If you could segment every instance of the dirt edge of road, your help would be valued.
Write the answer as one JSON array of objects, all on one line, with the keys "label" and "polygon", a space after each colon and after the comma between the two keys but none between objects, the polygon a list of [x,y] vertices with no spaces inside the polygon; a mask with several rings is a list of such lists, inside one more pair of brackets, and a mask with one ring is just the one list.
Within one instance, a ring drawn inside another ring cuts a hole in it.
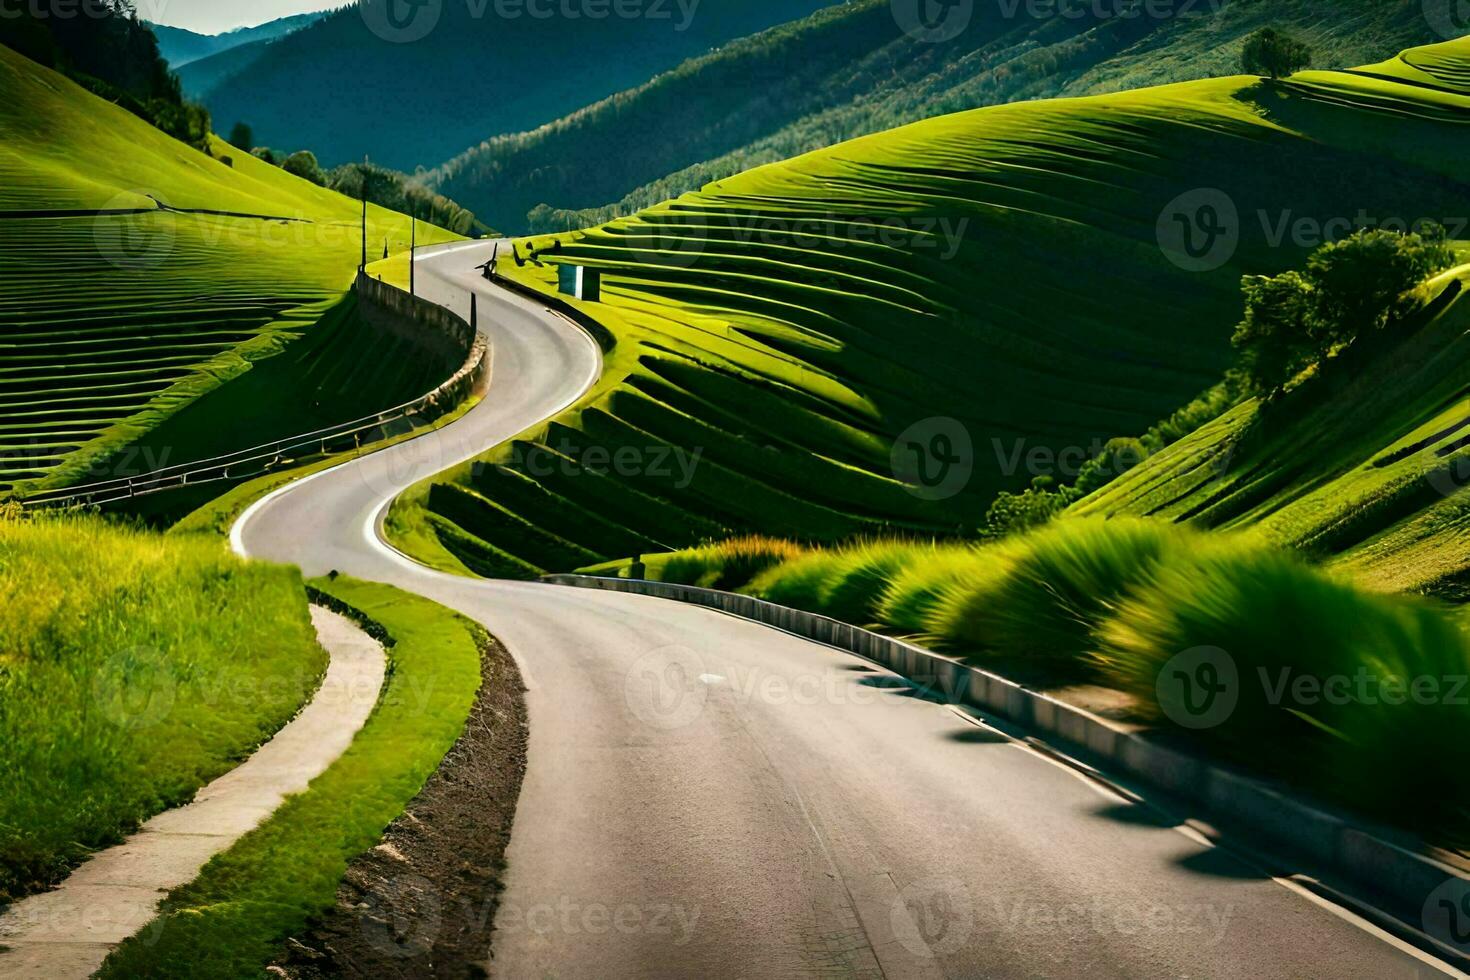
[{"label": "dirt edge of road", "polygon": [[461,736],[406,810],[388,826],[380,843],[351,862],[339,887],[335,908],[290,939],[269,971],[274,975],[307,980],[330,977],[411,978],[485,978],[495,914],[503,888],[504,860],[526,764],[527,718],[522,678],[512,657],[496,639],[480,633],[482,684]]}]

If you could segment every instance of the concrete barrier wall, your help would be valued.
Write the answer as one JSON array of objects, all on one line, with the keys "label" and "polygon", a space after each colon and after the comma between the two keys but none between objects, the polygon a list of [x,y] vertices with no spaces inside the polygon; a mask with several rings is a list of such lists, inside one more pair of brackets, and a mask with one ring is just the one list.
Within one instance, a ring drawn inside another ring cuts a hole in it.
[{"label": "concrete barrier wall", "polygon": [[865,657],[894,671],[948,703],[970,705],[1046,736],[1045,740],[1089,761],[1198,804],[1212,817],[1336,874],[1350,878],[1372,894],[1386,896],[1391,910],[1407,923],[1417,922],[1431,893],[1455,878],[1470,886],[1470,873],[1430,853],[1428,849],[1382,828],[1366,828],[1348,823],[1344,818],[1293,799],[1260,782],[1150,740],[1081,709],[915,645],[818,615],[738,594],[660,582],[575,575],[550,575],[543,580],[552,584],[635,593],[702,605],[764,624]]},{"label": "concrete barrier wall", "polygon": [[355,284],[364,317],[374,326],[396,333],[421,346],[432,355],[445,358],[447,362],[460,364],[451,377],[424,398],[415,416],[433,419],[446,414],[471,396],[483,394],[488,387],[491,365],[491,354],[487,339],[467,322],[446,308],[360,272]]}]

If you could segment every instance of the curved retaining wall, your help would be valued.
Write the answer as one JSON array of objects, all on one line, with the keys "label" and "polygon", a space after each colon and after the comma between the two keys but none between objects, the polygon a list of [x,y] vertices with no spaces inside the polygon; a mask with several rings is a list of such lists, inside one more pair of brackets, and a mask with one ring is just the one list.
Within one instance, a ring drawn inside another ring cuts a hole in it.
[{"label": "curved retaining wall", "polygon": [[[992,674],[906,642],[826,617],[734,593],[654,581],[563,574],[543,577],[550,584],[635,593],[706,606],[850,652],[887,667],[949,703],[970,705],[1041,734],[1084,759],[1200,805],[1210,817],[1239,830],[1244,841],[1263,838],[1325,872],[1349,879],[1384,903],[1398,921],[1429,935],[1448,935],[1446,923],[1429,919],[1446,913],[1428,900],[1449,881],[1463,883],[1450,887],[1470,889],[1470,869],[1452,865],[1423,845],[1384,828],[1368,827],[1293,799],[1256,780],[1164,746],[1081,709]],[[1464,963],[1462,951],[1439,948],[1438,953]]]},{"label": "curved retaining wall", "polygon": [[442,404],[445,413],[471,395],[482,394],[488,387],[491,357],[487,339],[467,322],[446,308],[359,272],[354,288],[359,298],[364,316],[375,326],[397,333],[432,350],[459,358],[461,365],[451,377],[421,400],[427,409]]},{"label": "curved retaining wall", "polygon": [[360,274],[354,286],[363,313],[379,329],[393,329],[459,368],[432,391],[409,402],[365,418],[243,449],[226,455],[169,467],[134,476],[32,494],[20,499],[24,507],[40,507],[109,504],[189,486],[222,481],[240,482],[283,468],[293,467],[340,452],[355,450],[434,422],[453,411],[468,399],[488,391],[493,359],[487,338],[447,309]]}]

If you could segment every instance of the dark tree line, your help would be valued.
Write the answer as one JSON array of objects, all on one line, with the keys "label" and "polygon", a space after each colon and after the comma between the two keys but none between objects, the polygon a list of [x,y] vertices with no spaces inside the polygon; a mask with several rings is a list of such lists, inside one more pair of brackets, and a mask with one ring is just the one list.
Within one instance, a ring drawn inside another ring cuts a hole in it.
[{"label": "dark tree line", "polygon": [[160,54],[156,37],[137,16],[131,0],[80,0],[64,14],[59,10],[42,10],[31,4],[13,6],[0,21],[0,41],[28,58],[66,74],[96,94],[118,104],[172,136],[204,150],[211,127],[208,110],[184,99],[179,81]]}]

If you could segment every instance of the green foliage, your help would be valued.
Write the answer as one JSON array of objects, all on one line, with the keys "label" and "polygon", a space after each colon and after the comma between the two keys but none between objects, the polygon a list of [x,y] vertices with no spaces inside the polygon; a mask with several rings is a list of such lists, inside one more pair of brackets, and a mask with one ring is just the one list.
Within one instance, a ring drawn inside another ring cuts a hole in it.
[{"label": "green foliage", "polygon": [[1246,313],[1231,341],[1241,355],[1242,369],[1258,393],[1277,392],[1306,368],[1338,349],[1402,321],[1424,304],[1413,292],[1430,277],[1455,265],[1455,252],[1445,240],[1443,230],[1435,226],[1418,233],[1404,234],[1380,229],[1362,230],[1347,238],[1321,246],[1310,257],[1303,272],[1289,271],[1273,277],[1247,276],[1241,281]]},{"label": "green foliage", "polygon": [[661,580],[708,588],[731,589],[748,582],[762,571],[800,555],[803,549],[795,543],[751,535],[674,554],[662,566]]},{"label": "green foliage", "polygon": [[1254,391],[1267,392],[1278,390],[1312,363],[1315,352],[1312,343],[1313,284],[1298,271],[1289,271],[1276,276],[1247,276],[1241,281],[1246,315],[1232,336],[1232,343],[1241,354],[1241,368]]},{"label": "green foliage", "polygon": [[320,186],[326,186],[327,176],[319,165],[315,156],[310,151],[300,150],[287,157],[281,165],[286,172]]},{"label": "green foliage", "polygon": [[250,128],[250,123],[238,122],[229,129],[229,145],[249,153],[256,148],[256,131]]},{"label": "green foliage", "polygon": [[346,196],[361,200],[365,196],[369,202],[402,213],[409,214],[459,235],[470,236],[480,232],[496,234],[475,219],[475,215],[448,198],[429,189],[412,177],[368,162],[343,164],[324,175],[324,184]]},{"label": "green foliage", "polygon": [[957,584],[931,609],[925,632],[951,648],[1027,658],[1044,658],[1079,667],[1079,656],[1090,647],[1090,631],[1107,613],[1111,605],[1132,585],[1148,577],[1157,564],[1190,544],[1184,531],[1165,523],[1131,519],[1063,521],[1021,539],[1003,575]]},{"label": "green foliage", "polygon": [[1289,34],[1272,28],[1264,28],[1247,37],[1242,53],[1242,66],[1246,72],[1278,79],[1291,75],[1310,66],[1312,59],[1311,51],[1306,45]]},{"label": "green foliage", "polygon": [[1444,228],[1430,226],[1418,232],[1405,234],[1381,229],[1362,231],[1348,238],[1322,246],[1309,258],[1305,274],[1312,285],[1313,313],[1312,332],[1319,345],[1341,345],[1406,319],[1423,301],[1410,293],[1429,278],[1457,264],[1455,253],[1445,239]]},{"label": "green foliage", "polygon": [[292,717],[319,682],[325,661],[307,616],[305,595],[296,570],[243,563],[210,539],[163,536],[80,516],[32,518],[0,517],[0,622],[4,642],[0,657],[0,751],[0,904],[57,882],[92,849],[116,843],[154,813],[188,801],[200,786],[231,768]]},{"label": "green foliage", "polygon": [[460,736],[480,685],[483,634],[476,625],[429,601],[383,586],[340,577],[312,583],[383,627],[391,639],[390,668],[374,712],[343,755],[311,783],[307,791],[286,801],[267,821],[211,860],[195,880],[170,893],[155,923],[114,950],[99,973],[100,977],[187,976],[194,978],[232,978],[261,975],[287,936],[298,933],[312,917],[331,908],[349,861],[378,843],[385,826],[403,811]]},{"label": "green foliage", "polygon": [[1286,553],[1236,544],[1167,565],[1156,577],[1138,587],[1098,629],[1098,665],[1104,676],[1135,694],[1148,713],[1163,721],[1156,698],[1162,674],[1180,652],[1212,647],[1238,676],[1238,699],[1228,716],[1197,734],[1215,749],[1385,818],[1411,821],[1462,842],[1470,798],[1462,776],[1467,759],[1462,745],[1470,714],[1461,689],[1470,670],[1470,643],[1464,630],[1441,608],[1415,600],[1367,595],[1347,582],[1323,574]]}]

